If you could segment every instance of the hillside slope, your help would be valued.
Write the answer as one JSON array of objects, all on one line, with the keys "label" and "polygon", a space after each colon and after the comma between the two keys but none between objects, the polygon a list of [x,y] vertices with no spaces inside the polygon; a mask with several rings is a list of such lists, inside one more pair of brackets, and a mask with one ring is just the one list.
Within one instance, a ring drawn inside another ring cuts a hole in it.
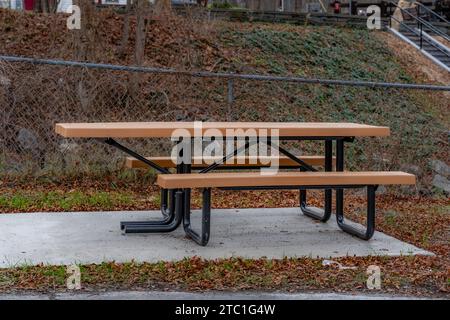
[{"label": "hillside slope", "polygon": [[[57,166],[57,161],[51,161],[58,148],[58,140],[49,133],[55,120],[99,121],[118,120],[175,120],[300,121],[347,121],[389,126],[392,132],[391,138],[365,139],[348,147],[349,169],[402,169],[419,174],[421,190],[428,190],[433,173],[429,164],[430,159],[440,159],[448,162],[449,99],[443,93],[403,90],[292,84],[277,82],[234,81],[234,100],[231,106],[226,102],[227,88],[224,80],[196,79],[170,76],[134,75],[126,73],[86,71],[83,77],[73,74],[60,67],[35,67],[32,71],[28,65],[9,65],[3,68],[4,75],[15,82],[15,95],[21,97],[11,121],[27,128],[41,136],[45,134],[46,160],[48,166]],[[199,21],[192,18],[171,17],[168,21],[150,20],[147,26],[143,65],[169,67],[187,70],[201,70],[284,75],[319,78],[414,83],[431,81],[424,73],[418,72],[401,61],[379,34],[365,30],[341,28]],[[126,47],[121,47],[123,18],[107,11],[96,14],[87,30],[71,33],[64,28],[65,18],[61,16],[42,16],[0,10],[0,54],[94,61],[130,65],[136,62],[135,25],[132,18],[130,37]],[[90,158],[92,149],[85,148],[79,154],[86,160],[84,169],[89,172],[103,164],[111,165],[110,154],[98,152],[95,158]],[[305,152],[317,152],[317,144],[293,145]],[[139,143],[137,149],[166,149],[167,145],[157,146]],[[42,116],[31,115],[25,111],[36,103]],[[117,153],[111,169],[116,169],[122,157]],[[63,91],[59,79],[65,79]],[[80,80],[85,90],[80,94]],[[55,98],[55,94],[61,91],[65,94]],[[15,150],[6,148],[9,155]],[[22,157],[15,153],[13,160]]]}]

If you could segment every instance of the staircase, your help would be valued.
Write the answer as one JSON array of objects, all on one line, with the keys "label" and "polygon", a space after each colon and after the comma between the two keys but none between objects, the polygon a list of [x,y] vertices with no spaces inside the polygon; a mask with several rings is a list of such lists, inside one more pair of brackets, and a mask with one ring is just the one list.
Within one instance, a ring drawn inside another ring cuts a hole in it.
[{"label": "staircase", "polygon": [[[441,67],[450,72],[450,49],[448,45],[450,42],[450,38],[446,32],[432,24],[430,20],[436,21],[438,18],[440,21],[440,25],[450,29],[450,24],[447,20],[421,4],[417,3],[415,10],[410,9],[406,10],[399,7],[393,3],[401,11],[403,18],[402,22],[393,16],[391,16],[389,30],[403,40],[422,52],[426,56]],[[393,29],[392,25],[393,20],[397,22],[398,27]]]},{"label": "staircase", "polygon": [[411,41],[418,49],[426,52],[445,65],[450,68],[450,49],[440,42],[431,37],[429,32],[422,31],[422,39],[421,41],[420,30],[416,28],[406,28],[405,25],[401,25],[400,28],[399,33]]}]

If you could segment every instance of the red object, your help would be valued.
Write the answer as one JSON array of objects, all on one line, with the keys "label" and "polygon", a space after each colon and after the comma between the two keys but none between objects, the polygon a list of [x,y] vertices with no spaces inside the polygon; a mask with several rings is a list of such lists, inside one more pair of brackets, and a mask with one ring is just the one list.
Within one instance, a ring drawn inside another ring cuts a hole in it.
[{"label": "red object", "polygon": [[23,0],[24,5],[24,9],[27,10],[34,10],[34,0]]},{"label": "red object", "polygon": [[341,10],[340,3],[339,1],[335,1],[334,4],[334,12],[335,14],[339,14]]}]

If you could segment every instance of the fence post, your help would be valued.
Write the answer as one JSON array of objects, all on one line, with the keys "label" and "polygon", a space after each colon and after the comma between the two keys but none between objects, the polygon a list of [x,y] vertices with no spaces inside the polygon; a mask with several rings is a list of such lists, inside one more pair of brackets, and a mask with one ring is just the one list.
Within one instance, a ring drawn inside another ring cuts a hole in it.
[{"label": "fence post", "polygon": [[232,106],[234,99],[234,94],[233,87],[234,81],[231,77],[227,82],[227,99],[228,105],[227,120],[229,121],[233,120],[231,118]]},{"label": "fence post", "polygon": [[420,48],[422,51],[423,43],[423,26],[424,25],[420,24]]}]

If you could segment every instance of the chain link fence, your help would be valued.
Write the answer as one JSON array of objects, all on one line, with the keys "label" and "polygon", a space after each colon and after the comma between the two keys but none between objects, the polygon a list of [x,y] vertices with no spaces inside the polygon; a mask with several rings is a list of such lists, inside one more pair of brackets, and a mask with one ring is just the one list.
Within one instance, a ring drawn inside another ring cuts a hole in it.
[{"label": "chain link fence", "polygon": [[[210,120],[216,116],[210,114],[211,106],[198,107],[206,100],[206,96],[216,96],[216,104],[221,105],[222,88],[219,80],[207,80],[207,86],[212,88],[208,93],[196,89],[206,81],[202,79],[191,79],[184,77],[87,69],[71,69],[67,67],[23,64],[14,64],[1,63],[0,68],[0,103],[3,109],[3,113],[0,131],[0,141],[1,155],[0,166],[2,174],[11,175],[37,175],[49,173],[59,175],[77,173],[98,173],[120,169],[124,155],[97,141],[82,139],[64,139],[54,133],[54,125],[58,122],[157,121],[191,120],[195,119]],[[142,140],[124,141],[139,152],[153,154],[166,154],[170,147],[170,141]]]},{"label": "chain link fence", "polygon": [[[318,82],[300,83],[287,79],[283,81],[269,81],[263,78],[256,79],[199,76],[198,74],[139,72],[102,68],[41,64],[0,60],[0,104],[3,110],[0,132],[0,175],[5,176],[34,176],[50,175],[54,177],[89,174],[108,174],[123,169],[124,154],[94,139],[64,139],[54,133],[54,125],[58,122],[162,121],[301,121],[356,122],[389,126],[392,131],[392,137],[380,139],[362,139],[348,148],[349,168],[380,170],[398,169],[405,164],[422,162],[437,150],[439,137],[444,132],[428,113],[420,113],[421,105],[430,91],[405,90],[409,85],[403,86],[347,84],[340,86],[324,85]],[[166,139],[126,139],[121,142],[144,155],[168,155],[172,144]],[[297,153],[314,154],[322,153],[322,146],[315,142],[305,142],[289,146]],[[434,87],[440,90],[449,90],[449,87]]]}]

